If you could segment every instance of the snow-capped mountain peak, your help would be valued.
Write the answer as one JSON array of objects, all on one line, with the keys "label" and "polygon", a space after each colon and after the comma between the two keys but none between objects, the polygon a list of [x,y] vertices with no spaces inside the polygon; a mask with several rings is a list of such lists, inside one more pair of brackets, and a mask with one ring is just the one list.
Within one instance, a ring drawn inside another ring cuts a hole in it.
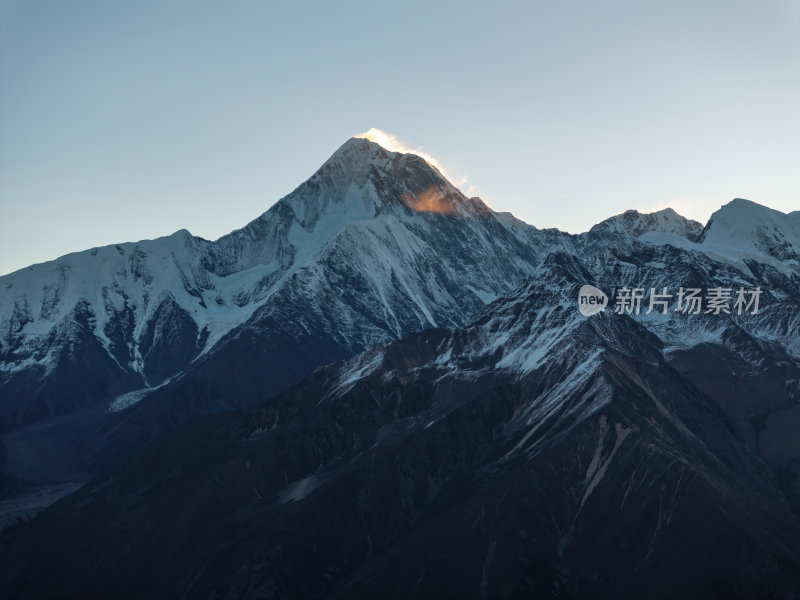
[{"label": "snow-capped mountain peak", "polygon": [[713,213],[702,234],[702,241],[705,246],[724,256],[735,258],[745,258],[757,253],[766,255],[782,261],[800,261],[800,210],[787,214],[742,198],[736,198]]},{"label": "snow-capped mountain peak", "polygon": [[[89,392],[78,385],[80,400],[69,401],[69,408],[158,386],[210,351],[229,333],[249,321],[260,309],[284,300],[289,310],[325,317],[316,327],[338,337],[335,353],[349,353],[429,326],[459,324],[486,302],[511,288],[535,264],[537,250],[528,245],[532,226],[507,227],[479,199],[468,199],[421,156],[390,151],[367,139],[352,138],[343,144],[309,179],[245,227],[210,243],[183,231],[159,240],[90,250],[0,278],[0,384],[14,401],[6,403],[8,422],[28,422],[35,417],[19,408],[28,402],[29,371],[47,379],[55,369],[67,375],[76,371],[71,362],[104,363],[108,375]],[[42,392],[43,406],[61,392],[55,388]],[[92,359],[79,357],[73,350],[91,347]],[[359,296],[342,295],[342,288],[359,290]],[[81,332],[80,343],[61,332]]]},{"label": "snow-capped mountain peak", "polygon": [[[705,254],[713,259],[730,265],[749,275],[748,260],[767,264],[786,274],[800,273],[800,210],[787,214],[738,197],[714,212],[704,228],[698,232],[698,224],[692,221],[685,232],[679,227],[656,227],[645,231],[638,236],[638,241],[656,245],[668,245]],[[674,222],[674,211],[667,209],[656,214],[665,222]],[[627,213],[611,219],[620,218],[624,221],[639,222],[635,215],[626,217]],[[607,228],[607,221],[600,224]]]},{"label": "snow-capped mountain peak", "polygon": [[[336,199],[352,207],[365,208],[377,214],[403,214],[401,207],[416,212],[428,212],[469,217],[486,217],[490,210],[480,199],[468,199],[433,165],[417,154],[391,151],[374,142],[364,138],[351,138],[338,149],[306,183],[295,191],[301,194],[293,193],[292,207],[301,222],[314,223],[314,218],[322,205],[312,197],[321,195],[320,191],[328,192],[321,200]],[[363,192],[360,197],[353,194],[351,187]],[[310,187],[312,193],[308,194],[304,187]]]},{"label": "snow-capped mountain peak", "polygon": [[671,208],[667,208],[651,213],[641,213],[636,210],[629,210],[605,220],[591,228],[588,234],[589,238],[613,235],[624,235],[634,238],[638,238],[645,234],[654,232],[678,235],[690,241],[697,241],[702,230],[702,225],[695,221],[683,217]]},{"label": "snow-capped mountain peak", "polygon": [[[746,270],[741,256],[723,256],[730,240],[751,240],[740,247],[783,270],[797,269],[797,213],[786,215],[740,200],[717,212],[700,240],[700,225],[668,209],[650,214],[629,211],[607,220],[580,236],[533,228],[508,214],[493,213],[479,198],[467,198],[422,156],[391,151],[367,139],[353,138],[344,143],[310,178],[245,227],[210,243],[183,230],[162,239],[91,249],[0,277],[0,427],[17,427],[49,417],[97,406],[125,407],[155,395],[166,405],[183,395],[191,405],[179,417],[244,405],[299,380],[318,366],[353,355],[365,349],[428,328],[462,326],[485,305],[516,286],[556,253],[561,257],[640,252],[641,241],[716,254]],[[221,372],[252,358],[254,362],[247,382],[232,382]],[[521,342],[515,361],[533,366],[536,352]],[[191,376],[208,379],[196,388],[180,388]],[[549,336],[550,316],[542,335]]]}]

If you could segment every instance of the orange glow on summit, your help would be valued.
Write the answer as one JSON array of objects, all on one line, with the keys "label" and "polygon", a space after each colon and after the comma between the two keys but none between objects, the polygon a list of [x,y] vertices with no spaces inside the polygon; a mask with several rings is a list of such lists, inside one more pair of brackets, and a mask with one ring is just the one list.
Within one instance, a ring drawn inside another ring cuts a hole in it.
[{"label": "orange glow on summit", "polygon": [[447,199],[444,193],[437,188],[433,186],[423,192],[415,195],[407,194],[403,194],[401,197],[402,202],[408,207],[418,212],[428,212],[449,215],[455,213],[455,206],[453,202]]}]

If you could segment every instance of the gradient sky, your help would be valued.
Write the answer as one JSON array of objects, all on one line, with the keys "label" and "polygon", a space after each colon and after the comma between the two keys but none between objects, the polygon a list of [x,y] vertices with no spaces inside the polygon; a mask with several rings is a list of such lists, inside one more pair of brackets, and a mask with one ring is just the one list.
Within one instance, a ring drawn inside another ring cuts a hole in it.
[{"label": "gradient sky", "polygon": [[531,224],[577,232],[626,209],[653,210],[669,206],[704,223],[713,210],[738,195],[786,212],[800,209],[800,3],[795,0],[656,2],[427,2],[85,1],[0,0],[0,274],[89,247],[166,235],[183,228],[211,240],[246,224],[311,175],[347,138],[376,126],[433,155],[465,192],[483,197],[495,210],[510,211]]}]

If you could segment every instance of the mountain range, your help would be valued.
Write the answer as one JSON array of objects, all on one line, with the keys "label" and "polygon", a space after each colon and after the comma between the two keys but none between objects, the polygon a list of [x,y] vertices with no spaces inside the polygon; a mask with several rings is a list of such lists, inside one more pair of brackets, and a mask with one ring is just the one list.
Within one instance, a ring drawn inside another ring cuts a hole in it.
[{"label": "mountain range", "polygon": [[[182,231],[166,238],[89,250],[0,277],[0,488],[19,523],[0,535],[0,590],[13,597],[139,597],[336,598],[340,597],[787,598],[800,596],[800,221],[800,210],[787,215],[739,198],[714,213],[705,227],[668,209],[650,214],[626,211],[579,235],[537,229],[463,194],[419,155],[393,153],[365,139],[350,139],[307,181],[247,226],[212,243]],[[676,292],[683,288],[760,290],[758,311],[680,312]],[[671,290],[664,311],[617,314],[612,307],[623,289]],[[578,311],[578,289],[587,284],[609,293],[610,306],[591,318]]]}]

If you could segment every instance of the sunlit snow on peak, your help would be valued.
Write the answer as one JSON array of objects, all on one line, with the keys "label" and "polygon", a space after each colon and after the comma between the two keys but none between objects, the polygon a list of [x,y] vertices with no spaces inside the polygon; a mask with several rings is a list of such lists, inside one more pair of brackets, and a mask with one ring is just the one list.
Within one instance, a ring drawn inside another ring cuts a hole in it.
[{"label": "sunlit snow on peak", "polygon": [[378,144],[387,150],[395,152],[418,155],[431,165],[437,169],[443,176],[448,177],[443,168],[435,158],[421,149],[421,147],[416,149],[405,146],[395,135],[373,127],[364,133],[359,134],[353,137],[367,139]]}]

